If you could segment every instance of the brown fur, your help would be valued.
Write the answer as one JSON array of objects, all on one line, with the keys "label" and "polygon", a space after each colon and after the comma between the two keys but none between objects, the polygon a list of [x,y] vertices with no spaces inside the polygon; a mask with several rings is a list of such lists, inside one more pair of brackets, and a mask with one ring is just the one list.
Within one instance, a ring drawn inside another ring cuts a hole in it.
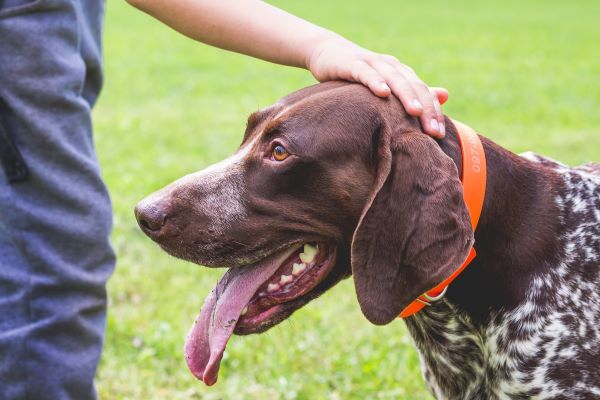
[{"label": "brown fur", "polygon": [[[378,99],[361,85],[333,82],[303,89],[284,98],[279,103],[250,115],[242,146],[252,146],[235,174],[241,181],[238,195],[243,199],[246,217],[223,232],[211,231],[205,209],[206,189],[201,182],[188,179],[174,183],[138,206],[137,217],[150,218],[158,212],[166,222],[159,232],[144,230],[170,254],[205,265],[236,267],[255,261],[289,244],[309,240],[325,240],[338,246],[337,266],[326,280],[308,295],[291,303],[282,319],[347,276],[353,274],[360,305],[366,317],[376,324],[388,323],[419,294],[436,285],[461,264],[473,240],[459,182],[461,158],[455,130],[449,119],[447,138],[437,142],[422,133],[417,120],[408,116],[397,99]],[[551,239],[558,231],[552,199],[558,186],[556,174],[535,163],[522,159],[482,137],[488,164],[488,185],[480,225],[474,236],[478,257],[449,289],[448,297],[483,322],[491,309],[511,307],[520,300],[533,272],[540,268],[539,259],[556,259],[558,251]],[[282,164],[265,161],[274,140],[283,143],[293,156]]]}]

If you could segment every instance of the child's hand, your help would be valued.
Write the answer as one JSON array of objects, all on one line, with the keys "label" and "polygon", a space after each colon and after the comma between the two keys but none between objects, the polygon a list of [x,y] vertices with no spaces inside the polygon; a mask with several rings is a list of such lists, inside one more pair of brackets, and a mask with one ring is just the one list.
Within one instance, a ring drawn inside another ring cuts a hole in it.
[{"label": "child's hand", "polygon": [[412,69],[402,63],[392,56],[375,53],[360,47],[340,37],[326,40],[315,47],[306,63],[308,68],[318,81],[324,81],[340,79],[359,82],[370,88],[373,93],[382,97],[386,97],[393,93],[398,97],[409,114],[420,118],[421,124],[425,132],[437,138],[443,137],[445,133],[444,119],[440,105],[445,103],[448,97],[448,91],[442,88],[430,88],[422,82]]}]

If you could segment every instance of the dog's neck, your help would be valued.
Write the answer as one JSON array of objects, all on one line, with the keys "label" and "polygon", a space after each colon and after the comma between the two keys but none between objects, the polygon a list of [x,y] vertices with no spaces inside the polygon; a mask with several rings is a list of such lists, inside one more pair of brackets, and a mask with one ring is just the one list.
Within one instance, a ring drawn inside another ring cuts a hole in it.
[{"label": "dog's neck", "polygon": [[[467,313],[476,321],[484,322],[493,310],[517,305],[524,297],[533,273],[537,270],[543,270],[558,259],[558,250],[552,245],[559,232],[557,207],[555,199],[559,185],[557,176],[539,165],[509,152],[486,138],[482,138],[487,162],[487,182],[486,195],[479,225],[475,233],[475,248],[478,256],[448,288],[447,299]],[[441,148],[455,162],[460,176],[462,160],[461,152],[455,127],[447,120],[448,131],[445,138],[439,142]]]}]

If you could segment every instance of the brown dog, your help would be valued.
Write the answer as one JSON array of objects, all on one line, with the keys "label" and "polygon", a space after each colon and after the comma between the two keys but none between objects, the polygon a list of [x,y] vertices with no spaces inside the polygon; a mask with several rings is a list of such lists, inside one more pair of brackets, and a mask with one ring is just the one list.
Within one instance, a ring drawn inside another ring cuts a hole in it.
[{"label": "brown dog", "polygon": [[[388,324],[414,299],[449,276],[465,258],[474,240],[478,256],[450,287],[445,298],[406,320],[424,363],[426,379],[433,393],[440,398],[493,398],[503,396],[575,395],[574,382],[580,382],[580,390],[589,390],[600,383],[596,362],[582,351],[583,344],[600,343],[600,334],[585,337],[568,326],[567,316],[582,312],[566,298],[572,285],[579,285],[577,293],[584,302],[600,285],[598,262],[600,250],[600,182],[593,170],[571,169],[543,158],[516,156],[482,137],[488,165],[487,192],[479,226],[474,236],[462,196],[460,150],[453,124],[447,119],[447,137],[438,142],[422,133],[417,120],[408,116],[396,99],[379,99],[361,85],[338,82],[315,85],[291,94],[274,105],[251,115],[240,149],[235,155],[201,172],[188,175],[142,201],[136,208],[136,216],[143,231],[172,255],[207,266],[230,268],[209,296],[186,342],[186,356],[191,372],[208,384],[215,383],[222,354],[230,335],[264,332],[346,277],[353,275],[359,304],[366,318],[374,324]],[[578,257],[566,254],[573,232],[583,233],[587,250]],[[581,323],[598,331],[600,304],[595,302],[597,322],[586,316]],[[567,204],[576,196],[586,215],[572,213]],[[566,361],[577,358],[577,369],[559,369]],[[555,348],[560,343],[571,351],[561,355]],[[573,179],[584,184],[572,186]]]}]

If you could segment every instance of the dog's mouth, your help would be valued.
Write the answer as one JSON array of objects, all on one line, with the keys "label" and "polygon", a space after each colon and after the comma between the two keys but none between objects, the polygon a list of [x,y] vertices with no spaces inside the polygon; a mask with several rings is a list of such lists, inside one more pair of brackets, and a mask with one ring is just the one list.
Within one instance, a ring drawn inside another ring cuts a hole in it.
[{"label": "dog's mouth", "polygon": [[216,383],[220,363],[228,340],[233,333],[241,335],[262,332],[282,321],[294,311],[316,296],[317,288],[329,274],[335,265],[336,253],[335,247],[324,242],[310,242],[295,245],[271,255],[256,263],[248,266],[231,268],[226,272],[206,299],[203,307],[187,338],[185,348],[185,356],[190,371],[207,385]]},{"label": "dog's mouth", "polygon": [[261,332],[281,321],[281,315],[290,315],[286,312],[295,305],[294,303],[313,289],[323,280],[333,265],[333,259],[335,252],[333,248],[323,243],[307,243],[290,255],[270,278],[261,285],[241,313],[233,333],[240,335]]}]

